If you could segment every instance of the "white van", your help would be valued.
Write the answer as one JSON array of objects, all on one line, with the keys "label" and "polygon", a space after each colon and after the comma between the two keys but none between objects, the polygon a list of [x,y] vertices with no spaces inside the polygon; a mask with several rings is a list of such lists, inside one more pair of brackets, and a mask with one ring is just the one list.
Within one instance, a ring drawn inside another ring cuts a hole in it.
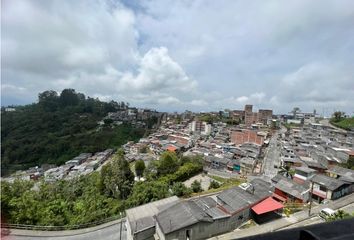
[{"label": "white van", "polygon": [[332,209],[328,208],[325,208],[321,210],[319,214],[320,217],[324,219],[328,219],[327,218],[334,215],[335,213],[336,212]]}]

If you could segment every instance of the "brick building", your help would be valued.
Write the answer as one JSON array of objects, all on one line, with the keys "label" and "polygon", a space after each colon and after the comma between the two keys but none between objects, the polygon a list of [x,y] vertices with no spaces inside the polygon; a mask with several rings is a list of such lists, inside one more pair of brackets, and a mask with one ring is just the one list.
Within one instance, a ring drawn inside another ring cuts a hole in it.
[{"label": "brick building", "polygon": [[253,143],[259,145],[263,145],[264,141],[264,137],[260,135],[255,131],[249,130],[242,130],[238,131],[233,131],[231,134],[231,142],[235,144],[236,145],[240,145],[246,143]]}]

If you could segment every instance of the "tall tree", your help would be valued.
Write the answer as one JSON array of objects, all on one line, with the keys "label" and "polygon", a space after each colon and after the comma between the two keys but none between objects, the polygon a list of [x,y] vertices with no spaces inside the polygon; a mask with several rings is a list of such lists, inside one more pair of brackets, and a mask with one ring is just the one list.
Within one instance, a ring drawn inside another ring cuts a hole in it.
[{"label": "tall tree", "polygon": [[196,192],[201,192],[202,190],[201,183],[199,181],[195,180],[196,181],[193,181],[191,185],[191,190],[192,188],[193,192],[198,193]]},{"label": "tall tree", "polygon": [[301,111],[299,107],[294,107],[292,111],[290,112],[293,113],[293,117],[295,118],[297,113],[299,113]]},{"label": "tall tree", "polygon": [[134,175],[130,169],[129,164],[122,155],[116,154],[112,162],[104,166],[101,171],[101,176],[105,191],[108,195],[118,199],[126,199],[129,195],[133,186],[134,180]]},{"label": "tall tree", "polygon": [[60,101],[63,107],[69,106],[73,106],[78,104],[79,102],[79,98],[74,89],[65,89],[61,92],[60,97]]},{"label": "tall tree", "polygon": [[169,152],[164,152],[161,156],[159,162],[157,170],[159,175],[164,175],[168,174],[173,173],[176,171],[177,171],[179,165],[178,163],[178,159],[175,153]]},{"label": "tall tree", "polygon": [[135,170],[136,174],[138,177],[142,177],[145,169],[145,164],[143,160],[138,160],[137,162],[136,160],[135,166]]},{"label": "tall tree", "polygon": [[345,113],[340,111],[337,111],[333,113],[333,115],[334,121],[338,122],[339,121],[345,116]]},{"label": "tall tree", "polygon": [[39,105],[43,110],[52,112],[57,110],[59,102],[59,97],[57,92],[52,90],[48,90],[38,94],[38,101]]}]

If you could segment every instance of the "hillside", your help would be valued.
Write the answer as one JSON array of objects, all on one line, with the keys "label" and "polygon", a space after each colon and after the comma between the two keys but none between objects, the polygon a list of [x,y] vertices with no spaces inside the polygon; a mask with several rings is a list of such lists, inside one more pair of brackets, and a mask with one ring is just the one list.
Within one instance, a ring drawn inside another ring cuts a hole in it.
[{"label": "hillside", "polygon": [[353,130],[354,128],[354,117],[350,117],[352,118],[342,118],[339,120],[331,119],[330,123],[335,126],[346,130]]},{"label": "hillside", "polygon": [[2,111],[1,120],[1,138],[2,142],[1,149],[1,166],[2,175],[7,174],[19,169],[23,169],[45,163],[61,164],[82,152],[95,152],[103,150],[107,148],[117,147],[130,140],[137,140],[145,134],[146,129],[141,129],[135,128],[129,124],[124,124],[113,127],[107,123],[102,128],[98,128],[98,122],[109,112],[128,107],[126,103],[119,103],[112,101],[108,103],[104,102],[88,97],[81,93],[77,93],[72,89],[64,89],[60,95],[53,91],[47,91],[40,93],[38,103],[24,106],[19,106],[15,107],[15,111],[8,112]]}]

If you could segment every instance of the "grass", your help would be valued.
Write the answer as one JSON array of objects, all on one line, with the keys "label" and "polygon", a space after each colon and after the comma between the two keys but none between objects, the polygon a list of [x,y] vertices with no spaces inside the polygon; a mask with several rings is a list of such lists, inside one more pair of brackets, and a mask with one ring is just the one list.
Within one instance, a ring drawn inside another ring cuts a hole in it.
[{"label": "grass", "polygon": [[231,187],[238,186],[242,183],[247,182],[243,179],[234,178],[230,178],[228,179],[216,176],[208,176],[222,184],[221,185],[217,190],[222,190],[227,189]]},{"label": "grass", "polygon": [[330,123],[337,127],[347,130],[349,130],[354,129],[354,117],[350,117],[352,118],[344,118],[339,121],[336,121],[336,120],[332,118],[330,121]]},{"label": "grass", "polygon": [[242,179],[232,178],[228,179],[216,176],[212,176],[208,175],[208,177],[220,183],[220,187],[216,189],[211,189],[201,192],[197,193],[193,193],[192,192],[191,197],[213,193],[221,191],[228,189],[232,187],[238,186],[242,183],[246,182],[246,181]]},{"label": "grass", "polygon": [[286,127],[288,129],[296,128],[301,126],[301,124],[290,123],[290,124],[287,123],[283,123],[284,127]]}]

